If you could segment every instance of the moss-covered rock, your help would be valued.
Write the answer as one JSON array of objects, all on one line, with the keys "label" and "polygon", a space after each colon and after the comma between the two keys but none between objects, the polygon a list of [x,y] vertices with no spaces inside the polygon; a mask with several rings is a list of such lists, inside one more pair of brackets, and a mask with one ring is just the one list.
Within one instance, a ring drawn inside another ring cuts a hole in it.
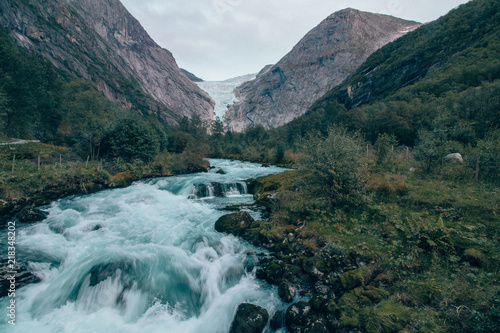
[{"label": "moss-covered rock", "polygon": [[343,274],[340,278],[342,286],[347,290],[351,290],[357,287],[367,285],[371,279],[373,272],[373,268],[369,266],[365,266],[354,270],[349,271]]},{"label": "moss-covered rock", "polygon": [[314,320],[307,326],[306,331],[306,332],[311,333],[329,333],[329,331],[327,327],[327,323],[325,319],[321,318]]},{"label": "moss-covered rock", "polygon": [[289,330],[293,331],[295,327],[300,326],[304,327],[310,324],[312,320],[311,315],[312,311],[311,307],[308,302],[303,301],[293,304],[287,309],[285,319],[286,325]]},{"label": "moss-covered rock", "polygon": [[279,284],[278,293],[279,297],[285,302],[288,303],[292,302],[296,295],[297,290],[288,283],[288,281],[284,280]]},{"label": "moss-covered rock", "polygon": [[225,215],[221,217],[216,221],[215,226],[215,230],[219,232],[224,232],[232,234],[237,236],[241,236],[251,225],[254,220],[248,212],[242,211],[243,212],[238,212]]},{"label": "moss-covered rock", "polygon": [[41,221],[41,220],[45,219],[46,215],[45,213],[38,209],[34,207],[24,206],[26,207],[21,208],[21,209],[17,215],[18,220],[21,222],[25,223]]},{"label": "moss-covered rock", "polygon": [[247,303],[243,303],[239,305],[230,328],[230,333],[261,333],[264,329],[269,319],[269,315],[266,309],[252,304]]},{"label": "moss-covered rock", "polygon": [[265,268],[266,278],[266,280],[272,284],[276,284],[282,279],[283,273],[283,266],[275,262],[269,265]]},{"label": "moss-covered rock", "polygon": [[484,256],[479,250],[472,248],[468,248],[470,249],[465,250],[463,254],[463,260],[471,264],[471,265],[479,267],[481,265],[484,260]]}]

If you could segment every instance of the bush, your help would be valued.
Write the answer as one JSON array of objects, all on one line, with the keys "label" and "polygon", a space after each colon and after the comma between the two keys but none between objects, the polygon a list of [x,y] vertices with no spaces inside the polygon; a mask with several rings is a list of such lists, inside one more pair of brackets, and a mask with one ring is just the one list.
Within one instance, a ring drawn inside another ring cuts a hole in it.
[{"label": "bush", "polygon": [[327,137],[316,136],[312,136],[306,139],[301,142],[301,149],[305,156],[298,162],[298,169],[305,173],[310,175],[310,179],[309,183],[312,192],[323,196],[331,207],[341,204],[354,203],[361,192],[366,179],[366,169],[362,160],[364,143],[357,134],[350,134],[343,128],[331,128]]}]

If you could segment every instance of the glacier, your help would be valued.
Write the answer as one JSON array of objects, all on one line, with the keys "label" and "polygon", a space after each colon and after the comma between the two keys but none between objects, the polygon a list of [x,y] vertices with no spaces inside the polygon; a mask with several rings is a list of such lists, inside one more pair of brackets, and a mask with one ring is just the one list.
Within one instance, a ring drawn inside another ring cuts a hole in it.
[{"label": "glacier", "polygon": [[253,80],[256,76],[256,74],[247,74],[249,75],[244,75],[222,81],[211,81],[197,82],[198,86],[203,90],[208,93],[215,102],[215,106],[214,111],[215,115],[214,118],[218,117],[222,120],[223,116],[227,110],[228,106],[238,101],[234,94],[235,88],[247,81]]}]

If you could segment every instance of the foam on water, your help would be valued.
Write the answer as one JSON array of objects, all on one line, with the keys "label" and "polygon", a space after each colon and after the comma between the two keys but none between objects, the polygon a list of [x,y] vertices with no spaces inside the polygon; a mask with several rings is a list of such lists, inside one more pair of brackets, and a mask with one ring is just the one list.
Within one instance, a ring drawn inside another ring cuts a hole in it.
[{"label": "foam on water", "polygon": [[[26,332],[224,332],[228,330],[238,304],[249,302],[265,307],[272,314],[275,309],[282,306],[275,289],[256,279],[248,264],[253,261],[258,250],[236,237],[215,232],[213,223],[225,213],[206,200],[189,200],[188,196],[194,184],[202,182],[232,182],[283,171],[277,167],[265,168],[257,164],[220,160],[210,160],[215,167],[210,173],[173,177],[138,183],[123,189],[109,190],[86,196],[70,198],[55,202],[47,209],[49,216],[38,224],[17,228],[17,253],[19,257],[29,258],[31,271],[41,279],[40,283],[27,285],[16,291],[16,327],[7,324],[7,317],[0,318],[0,331]],[[5,308],[10,300],[5,297],[0,302],[0,306]],[[215,173],[222,168],[227,174]]]}]

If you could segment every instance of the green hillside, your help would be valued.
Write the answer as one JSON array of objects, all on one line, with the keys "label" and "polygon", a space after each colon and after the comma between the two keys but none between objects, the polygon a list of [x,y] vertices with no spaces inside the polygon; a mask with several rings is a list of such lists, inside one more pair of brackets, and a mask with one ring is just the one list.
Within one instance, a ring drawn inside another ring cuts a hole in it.
[{"label": "green hillside", "polygon": [[[449,130],[449,136],[462,144],[475,144],[477,139],[483,138],[489,130],[500,125],[500,82],[500,1],[490,1],[478,0],[463,5],[441,18],[425,25],[377,51],[350,77],[341,85],[332,90],[316,103],[311,112],[324,109],[332,122],[342,122],[351,128],[363,130],[371,141],[375,141],[377,134],[383,132],[393,134],[403,143],[413,145],[417,141],[419,129],[433,130],[438,117],[442,121],[446,120],[455,123]],[[344,106],[340,110],[336,103]]]},{"label": "green hillside", "polygon": [[9,216],[16,213],[26,205],[43,204],[65,195],[89,192],[112,186],[125,186],[133,180],[148,176],[203,170],[206,165],[203,145],[194,145],[206,133],[200,121],[181,119],[176,127],[167,127],[154,116],[140,117],[136,112],[123,109],[107,99],[87,81],[74,78],[58,70],[50,63],[33,55],[16,45],[5,30],[0,29],[0,142],[7,143],[14,139],[37,140],[41,143],[17,144],[0,144],[0,197],[7,202],[0,209],[0,222],[3,215]]}]

